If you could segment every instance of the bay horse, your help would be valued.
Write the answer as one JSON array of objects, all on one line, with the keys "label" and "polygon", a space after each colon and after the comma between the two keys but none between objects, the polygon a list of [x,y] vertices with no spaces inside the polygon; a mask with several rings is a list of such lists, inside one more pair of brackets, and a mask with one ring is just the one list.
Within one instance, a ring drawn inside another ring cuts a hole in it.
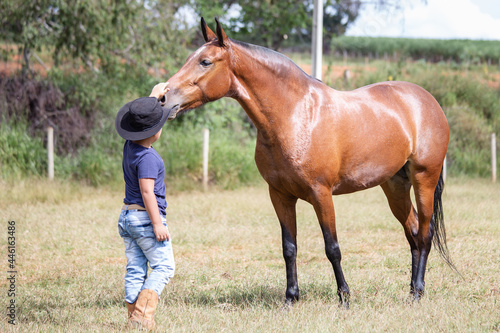
[{"label": "bay horse", "polygon": [[[337,91],[305,73],[287,57],[269,49],[229,39],[216,18],[216,34],[211,30],[202,17],[201,28],[206,43],[191,55],[177,73],[170,78],[165,108],[169,111],[169,120],[186,111],[223,97],[231,97],[239,102],[257,129],[255,160],[258,170],[269,186],[269,194],[281,226],[283,255],[285,262],[287,283],[285,304],[291,304],[299,299],[296,262],[297,251],[296,204],[299,198],[308,202],[314,207],[323,235],[326,255],[332,265],[337,284],[340,303],[348,308],[349,290],[341,266],[341,253],[337,239],[335,213],[332,196],[354,192],[381,185],[392,213],[402,225],[411,250],[412,264],[410,295],[417,300],[424,294],[424,277],[432,239],[445,260],[450,264],[443,219],[441,195],[443,190],[442,168],[449,140],[449,129],[446,117],[438,103],[429,92],[418,86],[407,82],[385,82],[373,84],[351,91]],[[410,199],[410,190],[413,185],[417,210]]]}]

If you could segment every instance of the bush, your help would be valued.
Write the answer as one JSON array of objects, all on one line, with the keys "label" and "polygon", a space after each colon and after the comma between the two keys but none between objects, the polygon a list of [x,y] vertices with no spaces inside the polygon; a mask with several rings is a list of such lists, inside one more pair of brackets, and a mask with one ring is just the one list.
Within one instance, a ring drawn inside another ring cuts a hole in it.
[{"label": "bush", "polygon": [[468,62],[477,63],[481,61],[487,61],[498,64],[500,60],[500,44],[498,41],[478,40],[454,40],[399,38],[390,38],[382,37],[378,38],[368,37],[362,37],[342,36],[340,37],[334,37],[331,41],[331,45],[334,50],[341,53],[345,52],[355,56],[360,55],[380,58],[387,56],[391,58],[395,55],[399,58],[411,58],[415,60],[422,59],[433,62],[437,62],[447,60],[458,62]]},{"label": "bush", "polygon": [[19,123],[14,126],[4,121],[0,125],[0,165],[1,177],[5,179],[17,179],[28,176],[42,176],[47,168],[47,154],[43,142],[40,138],[33,138],[29,136],[26,123]]},{"label": "bush", "polygon": [[444,108],[450,127],[450,141],[448,149],[448,163],[451,175],[464,175],[487,176],[491,174],[491,169],[490,143],[489,139],[493,129],[486,119],[469,106],[453,106]]}]

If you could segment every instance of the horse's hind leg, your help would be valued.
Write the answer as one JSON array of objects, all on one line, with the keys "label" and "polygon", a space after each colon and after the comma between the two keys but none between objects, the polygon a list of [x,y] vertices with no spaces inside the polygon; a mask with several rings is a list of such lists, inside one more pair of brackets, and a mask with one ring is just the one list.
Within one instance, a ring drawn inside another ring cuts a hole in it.
[{"label": "horse's hind leg", "polygon": [[411,183],[407,174],[408,170],[406,164],[400,171],[385,183],[384,182],[381,186],[387,198],[391,210],[393,214],[403,226],[405,234],[410,246],[412,261],[411,289],[410,293],[415,294],[415,285],[416,281],[420,254],[417,240],[418,230],[419,230],[417,214],[412,204],[410,195]]},{"label": "horse's hind leg", "polygon": [[341,265],[341,253],[337,239],[334,207],[331,192],[325,188],[326,189],[317,190],[314,198],[311,202],[314,208],[323,233],[325,245],[325,250],[327,257],[331,263],[333,268],[337,284],[337,292],[341,305],[347,308],[349,307],[349,299],[350,293],[349,288],[345,280]]},{"label": "horse's hind leg", "polygon": [[270,197],[280,223],[282,231],[282,244],[283,256],[285,261],[286,269],[287,286],[286,291],[286,306],[291,304],[299,299],[299,290],[298,286],[296,262],[297,250],[297,243],[296,236],[297,232],[296,227],[296,206],[297,198],[287,196],[269,186]]},{"label": "horse's hind leg", "polygon": [[425,283],[424,278],[428,256],[431,248],[432,239],[434,234],[434,228],[431,222],[434,211],[434,195],[440,176],[441,170],[441,166],[432,169],[416,166],[414,167],[410,166],[411,181],[414,188],[416,202],[418,214],[418,226],[417,244],[419,251],[419,255],[416,278],[414,285],[414,295],[417,300],[424,294]]}]

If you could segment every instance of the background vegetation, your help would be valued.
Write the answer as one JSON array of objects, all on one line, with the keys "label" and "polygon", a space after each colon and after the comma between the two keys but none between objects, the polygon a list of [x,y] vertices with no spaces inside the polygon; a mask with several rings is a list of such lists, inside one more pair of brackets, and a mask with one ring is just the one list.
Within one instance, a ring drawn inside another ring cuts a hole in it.
[{"label": "background vegetation", "polygon": [[344,36],[340,36],[331,40],[332,48],[339,54],[347,54],[356,57],[384,58],[399,59],[409,58],[415,60],[424,60],[434,62],[444,61],[464,63],[478,63],[499,64],[500,58],[500,42],[496,41],[474,40],[455,40],[423,39],[393,38],[376,38]]},{"label": "background vegetation", "polygon": [[[114,131],[114,117],[121,105],[130,100],[148,94],[155,83],[169,78],[182,65],[188,54],[203,43],[198,27],[190,24],[185,13],[190,10],[195,15],[220,16],[229,36],[278,49],[288,55],[308,72],[310,57],[309,52],[294,52],[310,42],[311,0],[297,6],[287,15],[278,15],[289,2],[261,1],[257,2],[211,1],[137,1],[128,3],[100,0],[73,2],[50,0],[20,3],[8,0],[1,3],[0,40],[0,178],[16,180],[32,177],[44,177],[46,173],[45,130],[47,126],[55,127],[56,143],[55,173],[57,178],[80,180],[94,185],[121,184],[120,168],[122,141]],[[325,10],[325,43],[329,50],[325,55],[323,81],[336,89],[349,90],[371,83],[387,80],[404,80],[416,83],[430,91],[444,108],[451,127],[451,138],[448,157],[449,175],[488,176],[490,171],[489,154],[489,134],[494,131],[498,132],[500,112],[500,73],[499,64],[500,41],[448,41],[372,38],[338,37],[358,15],[363,2],[355,6],[350,1],[328,1]],[[170,190],[192,189],[199,187],[201,175],[201,132],[204,127],[211,128],[210,173],[211,184],[225,188],[254,184],[260,180],[253,158],[255,130],[239,105],[231,99],[223,99],[187,114],[167,124],[161,140],[155,147],[164,158],[167,169],[167,182]],[[341,73],[347,69],[352,75],[347,82]],[[260,4],[259,11],[254,8],[255,2]],[[381,8],[391,5],[382,1]]]}]

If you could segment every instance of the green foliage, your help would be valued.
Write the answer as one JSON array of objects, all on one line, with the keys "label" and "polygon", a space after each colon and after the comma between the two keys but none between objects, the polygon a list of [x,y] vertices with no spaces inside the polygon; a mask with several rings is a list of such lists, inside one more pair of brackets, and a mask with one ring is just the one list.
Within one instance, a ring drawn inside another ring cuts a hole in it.
[{"label": "green foliage", "polygon": [[[216,17],[220,18],[226,32],[232,38],[277,49],[284,41],[283,36],[301,33],[302,30],[307,30],[310,25],[310,18],[308,17],[307,4],[311,1],[299,2],[292,0],[279,1],[273,0],[266,0],[256,1],[248,0],[235,2],[231,0],[196,0],[191,2],[191,5],[199,17],[204,17],[209,25],[215,30],[212,19],[212,17]],[[238,12],[238,16],[233,14]]]},{"label": "green foliage", "polygon": [[[46,142],[45,137],[33,137],[29,135],[28,126],[25,121],[14,121],[2,121],[0,124],[0,179],[20,179],[32,177],[46,177],[48,168]],[[54,160],[54,171],[58,178],[66,179],[76,172],[74,166],[75,160],[68,156],[60,156],[55,153]]]},{"label": "green foliage", "polygon": [[[262,45],[269,48],[278,49],[284,40],[284,35],[291,34],[293,30],[297,35],[303,30],[309,30],[311,20],[310,11],[307,10],[307,3],[292,0],[268,1],[259,1],[247,0],[238,2],[242,10],[241,16],[231,20],[231,25],[236,33],[235,38],[246,38],[249,42]],[[238,30],[235,28],[243,21],[243,26]]]},{"label": "green foliage", "polygon": [[498,64],[500,60],[500,41],[472,40],[449,40],[427,39],[389,38],[382,38],[341,36],[331,39],[332,48],[338,52],[346,52],[350,54],[375,57],[382,57],[387,56],[392,58],[395,54],[400,58],[426,59],[435,62],[443,60],[451,60],[457,62],[469,62],[490,61]]},{"label": "green foliage", "polygon": [[[235,2],[234,0],[196,0],[191,2],[192,7],[198,15],[209,19],[213,17],[221,17],[221,21],[225,26],[226,32],[230,32],[232,38],[274,49],[278,49],[289,39],[295,43],[310,43],[312,34],[312,21],[314,4],[312,0],[299,1],[293,0],[247,0]],[[364,3],[342,0],[328,0],[324,5],[324,11],[323,15],[325,40],[330,40],[332,36],[343,35],[348,25],[355,21]],[[392,7],[391,3],[381,3],[381,8]],[[239,15],[234,15],[235,11]]]},{"label": "green foliage", "polygon": [[47,154],[44,148],[43,141],[39,138],[33,138],[28,135],[27,127],[26,123],[20,123],[13,127],[4,121],[0,123],[0,171],[1,177],[5,179],[18,178],[29,176],[41,176],[47,168]]},{"label": "green foliage", "polygon": [[106,115],[106,120],[101,121],[101,127],[94,130],[91,143],[88,147],[81,149],[77,155],[72,158],[73,161],[71,177],[75,179],[85,181],[94,186],[109,184],[116,184],[121,182],[123,178],[121,168],[121,164],[123,144],[123,140],[119,137],[114,128],[114,119]]},{"label": "green foliage", "polygon": [[159,67],[167,63],[168,68],[172,62],[168,58],[174,59],[174,63],[179,62],[185,57],[185,43],[189,42],[191,33],[184,33],[180,38],[174,15],[183,2],[161,1],[133,1],[129,2],[106,0],[72,1],[62,0],[24,1],[19,4],[14,0],[5,0],[0,7],[3,13],[0,25],[0,29],[8,41],[22,45],[25,65],[29,67],[30,51],[41,51],[43,47],[48,48],[51,52],[56,66],[70,59],[77,61],[77,65],[83,65],[95,72],[102,71],[110,75],[124,62],[129,65],[140,66],[144,71],[151,67]]},{"label": "green foliage", "polygon": [[450,142],[448,150],[448,163],[452,168],[452,174],[457,175],[475,175],[483,177],[487,177],[491,174],[490,163],[490,136],[492,129],[486,118],[469,106],[459,106],[455,105],[444,109],[450,126]]}]

